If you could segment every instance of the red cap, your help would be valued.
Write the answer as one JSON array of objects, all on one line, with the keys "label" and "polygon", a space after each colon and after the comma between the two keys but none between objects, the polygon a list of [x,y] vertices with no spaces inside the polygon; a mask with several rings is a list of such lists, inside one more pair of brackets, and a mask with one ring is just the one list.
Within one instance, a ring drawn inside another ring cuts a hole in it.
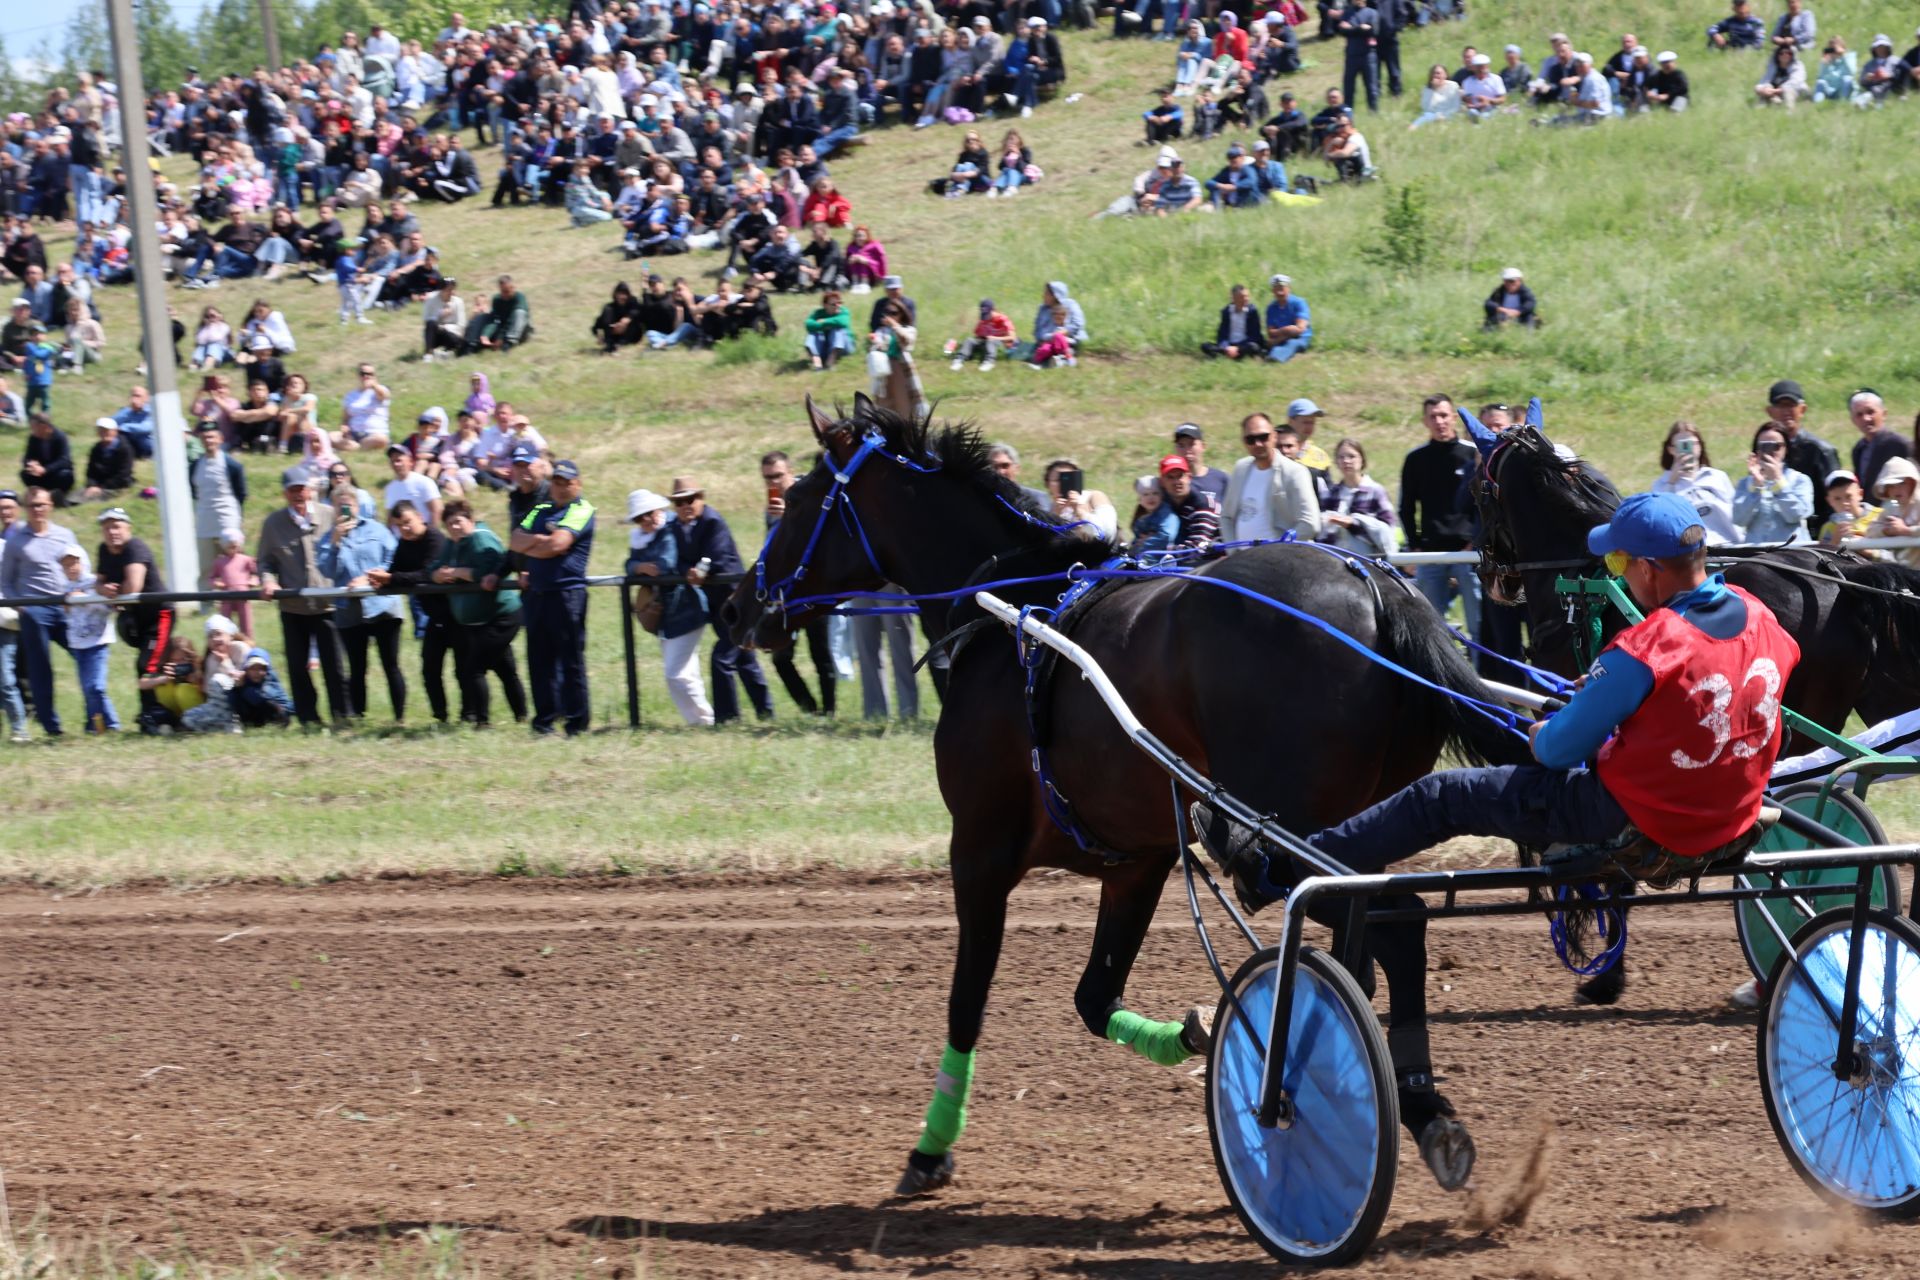
[{"label": "red cap", "polygon": [[1164,476],[1170,472],[1175,470],[1191,472],[1191,467],[1187,459],[1178,454],[1171,454],[1164,457],[1160,462],[1158,468],[1160,475]]}]

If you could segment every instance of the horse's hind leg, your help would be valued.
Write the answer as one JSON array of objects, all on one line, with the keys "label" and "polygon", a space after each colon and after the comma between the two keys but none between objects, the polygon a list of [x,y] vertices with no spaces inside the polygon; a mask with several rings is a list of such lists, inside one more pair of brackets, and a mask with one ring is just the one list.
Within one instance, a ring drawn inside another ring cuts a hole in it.
[{"label": "horse's hind leg", "polygon": [[957,833],[950,851],[959,940],[948,1004],[948,1037],[921,1135],[895,1193],[919,1196],[950,1184],[954,1166],[951,1149],[964,1131],[974,1065],[974,1051],[983,1026],[985,1007],[1001,951],[1008,897],[1023,872],[1012,852],[985,855],[964,850]]},{"label": "horse's hind leg", "polygon": [[1101,902],[1091,956],[1075,993],[1075,1006],[1088,1029],[1095,1035],[1123,1044],[1142,1056],[1162,1065],[1175,1065],[1204,1050],[1205,1024],[1191,1016],[1184,1022],[1154,1022],[1123,1007],[1124,989],[1174,861],[1158,858],[1114,866],[1103,878]]}]

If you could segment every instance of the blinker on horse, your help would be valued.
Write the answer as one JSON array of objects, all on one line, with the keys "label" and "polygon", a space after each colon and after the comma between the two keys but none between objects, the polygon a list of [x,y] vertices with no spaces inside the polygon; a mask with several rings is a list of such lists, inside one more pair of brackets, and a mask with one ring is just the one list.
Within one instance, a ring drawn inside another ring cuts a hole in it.
[{"label": "blinker on horse", "polygon": [[[932,1102],[899,1191],[930,1192],[952,1179],[951,1149],[963,1131],[978,1047],[1012,890],[1036,867],[1065,867],[1101,882],[1091,953],[1073,996],[1085,1028],[1160,1064],[1180,1063],[1203,1046],[1197,1020],[1153,1021],[1125,1007],[1124,989],[1178,852],[1167,778],[1133,748],[1084,682],[1029,671],[997,630],[972,634],[980,613],[967,600],[929,605],[930,631],[968,631],[954,647],[948,693],[935,736],[936,777],[952,819],[950,859],[958,932],[945,1045]],[[1056,621],[1103,666],[1152,732],[1219,785],[1292,829],[1315,830],[1348,817],[1431,770],[1445,747],[1470,760],[1519,762],[1525,747],[1445,694],[1400,678],[1309,624],[1230,592],[1170,576],[1098,588]],[[1113,547],[1060,533],[990,466],[978,431],[902,419],[857,396],[850,419],[807,407],[822,461],[787,492],[787,513],[726,610],[737,643],[778,648],[836,597],[872,593],[891,580],[915,595],[957,591],[968,584],[1041,576],[1046,582],[995,589],[1012,604],[1055,605],[1066,569],[1103,562]],[[1490,698],[1425,600],[1393,578],[1304,546],[1276,545],[1241,551],[1197,569],[1315,616],[1443,689]],[[1425,1007],[1425,924],[1417,918],[1368,926],[1346,951],[1366,986],[1377,961],[1389,984],[1389,1045],[1402,1085],[1402,1118],[1416,1134],[1447,1104],[1433,1091]],[[1067,822],[1056,822],[1031,762],[1044,751]],[[1417,898],[1379,904],[1419,911]]]}]

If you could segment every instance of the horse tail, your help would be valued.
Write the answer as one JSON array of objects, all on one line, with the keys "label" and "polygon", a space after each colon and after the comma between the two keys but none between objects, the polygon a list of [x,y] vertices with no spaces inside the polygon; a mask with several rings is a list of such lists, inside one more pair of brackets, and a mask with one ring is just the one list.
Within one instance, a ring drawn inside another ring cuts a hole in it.
[{"label": "horse tail", "polygon": [[1444,737],[1445,746],[1464,762],[1475,765],[1528,763],[1531,758],[1525,740],[1488,714],[1449,694],[1458,694],[1478,702],[1497,703],[1498,699],[1482,682],[1426,599],[1388,584],[1382,592],[1382,635],[1384,654],[1403,667],[1439,687],[1445,693],[1408,682],[1414,715],[1423,715]]}]

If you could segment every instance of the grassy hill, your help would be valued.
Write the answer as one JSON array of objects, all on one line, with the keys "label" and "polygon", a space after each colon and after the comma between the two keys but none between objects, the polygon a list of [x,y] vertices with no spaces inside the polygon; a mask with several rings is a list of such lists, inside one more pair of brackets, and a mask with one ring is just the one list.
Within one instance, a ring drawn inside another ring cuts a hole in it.
[{"label": "grassy hill", "polygon": [[[1320,205],[1159,220],[1089,220],[1150,161],[1134,143],[1152,89],[1171,76],[1170,47],[1088,33],[1067,38],[1072,92],[1019,124],[1048,177],[1015,201],[940,200],[925,191],[958,151],[960,131],[887,129],[832,169],[918,299],[924,352],[965,331],[979,297],[992,297],[1026,329],[1044,280],[1065,279],[1086,308],[1093,343],[1078,370],[951,373],[937,357],[922,360],[923,378],[944,415],[973,418],[1035,460],[1071,453],[1099,487],[1119,494],[1163,452],[1172,424],[1192,418],[1214,429],[1216,463],[1238,456],[1232,425],[1245,413],[1309,395],[1331,412],[1325,433],[1360,437],[1392,488],[1400,452],[1418,442],[1419,397],[1442,388],[1466,402],[1543,396],[1550,429],[1633,488],[1652,478],[1660,436],[1676,416],[1699,422],[1720,462],[1738,462],[1771,379],[1794,375],[1809,389],[1814,429],[1845,446],[1844,394],[1862,384],[1880,388],[1898,416],[1920,404],[1920,358],[1912,349],[1920,282],[1911,229],[1920,206],[1909,160],[1918,101],[1875,112],[1805,102],[1794,114],[1749,106],[1761,56],[1704,52],[1701,30],[1724,10],[1716,3],[1625,0],[1607,7],[1484,0],[1470,20],[1412,34],[1403,43],[1409,95],[1360,118],[1386,181],[1329,191]],[[782,335],[700,352],[594,354],[586,328],[614,282],[641,274],[618,256],[614,230],[571,230],[556,210],[490,210],[483,201],[419,208],[430,239],[467,287],[510,268],[532,296],[539,339],[504,358],[420,365],[414,312],[338,330],[332,289],[293,279],[176,296],[184,320],[210,301],[237,318],[256,294],[285,309],[303,349],[289,366],[307,373],[333,412],[356,361],[373,358],[396,393],[395,423],[462,397],[467,369],[483,369],[588,476],[588,493],[615,521],[626,490],[700,476],[747,545],[756,541],[759,452],[806,446],[802,393],[845,399],[866,383],[857,360],[826,376],[808,372],[798,343],[808,299],[777,300]],[[922,851],[945,825],[926,773],[925,734],[813,728],[778,733],[798,772],[739,778],[752,728],[695,747],[689,734],[573,745],[583,766],[558,792],[525,801],[566,828],[603,830],[568,802],[628,800],[635,754],[687,762],[694,775],[637,774],[683,807],[728,803],[762,818],[726,827],[724,857],[784,848],[769,802],[859,779],[876,806],[868,821]],[[1679,50],[1696,92],[1693,112],[1614,121],[1595,129],[1534,129],[1524,114],[1407,133],[1426,66],[1517,41],[1536,66],[1556,28],[1602,59],[1630,28],[1649,46]],[[361,777],[416,759],[423,779],[455,767],[511,775],[524,744],[497,731],[491,739],[430,740],[422,752],[367,734],[325,745],[256,735],[192,748],[193,770],[214,769],[219,791],[279,772],[326,791],[336,769]],[[181,802],[189,784],[157,779],[181,754],[148,742],[68,745],[13,757],[29,791],[68,796],[80,775],[155,779],[156,844],[202,872],[236,864],[192,847],[204,817]],[[1207,363],[1196,355],[1231,282],[1259,282],[1283,269],[1314,308],[1317,348],[1285,367]],[[133,376],[134,298],[119,289],[103,297],[113,370],[58,384],[55,414],[83,455],[92,418],[117,406]],[[1418,273],[1392,273],[1369,260],[1388,199],[1415,183],[1433,213],[1434,255]],[[442,840],[447,814],[401,808],[383,828],[409,864],[491,865],[505,850]],[[1548,322],[1539,333],[1482,335],[1479,304],[1503,265],[1524,267]],[[1831,0],[1816,7],[1822,28],[1861,50],[1872,33],[1911,30],[1909,5]],[[596,718],[624,722],[615,608],[596,603],[592,652]],[[292,840],[297,871],[381,864],[387,850],[344,851],[320,823]],[[1309,68],[1286,84],[1311,105],[1339,77],[1339,47],[1308,41]],[[236,833],[235,852],[268,838],[285,816],[266,805]],[[670,718],[649,645],[642,652],[648,721]],[[47,837],[71,823],[93,840],[94,819],[58,801],[44,808]],[[617,570],[625,542],[610,521],[596,546],[595,571]],[[1228,138],[1180,147],[1201,175],[1219,166]],[[720,255],[699,253],[653,265],[708,280]],[[250,462],[259,493],[275,492],[277,466]],[[62,705],[77,718],[72,676],[61,668]],[[381,460],[361,459],[363,485],[385,478]],[[979,125],[991,145],[1009,122]],[[808,772],[817,756],[845,773]],[[490,183],[498,153],[478,156]]]}]

